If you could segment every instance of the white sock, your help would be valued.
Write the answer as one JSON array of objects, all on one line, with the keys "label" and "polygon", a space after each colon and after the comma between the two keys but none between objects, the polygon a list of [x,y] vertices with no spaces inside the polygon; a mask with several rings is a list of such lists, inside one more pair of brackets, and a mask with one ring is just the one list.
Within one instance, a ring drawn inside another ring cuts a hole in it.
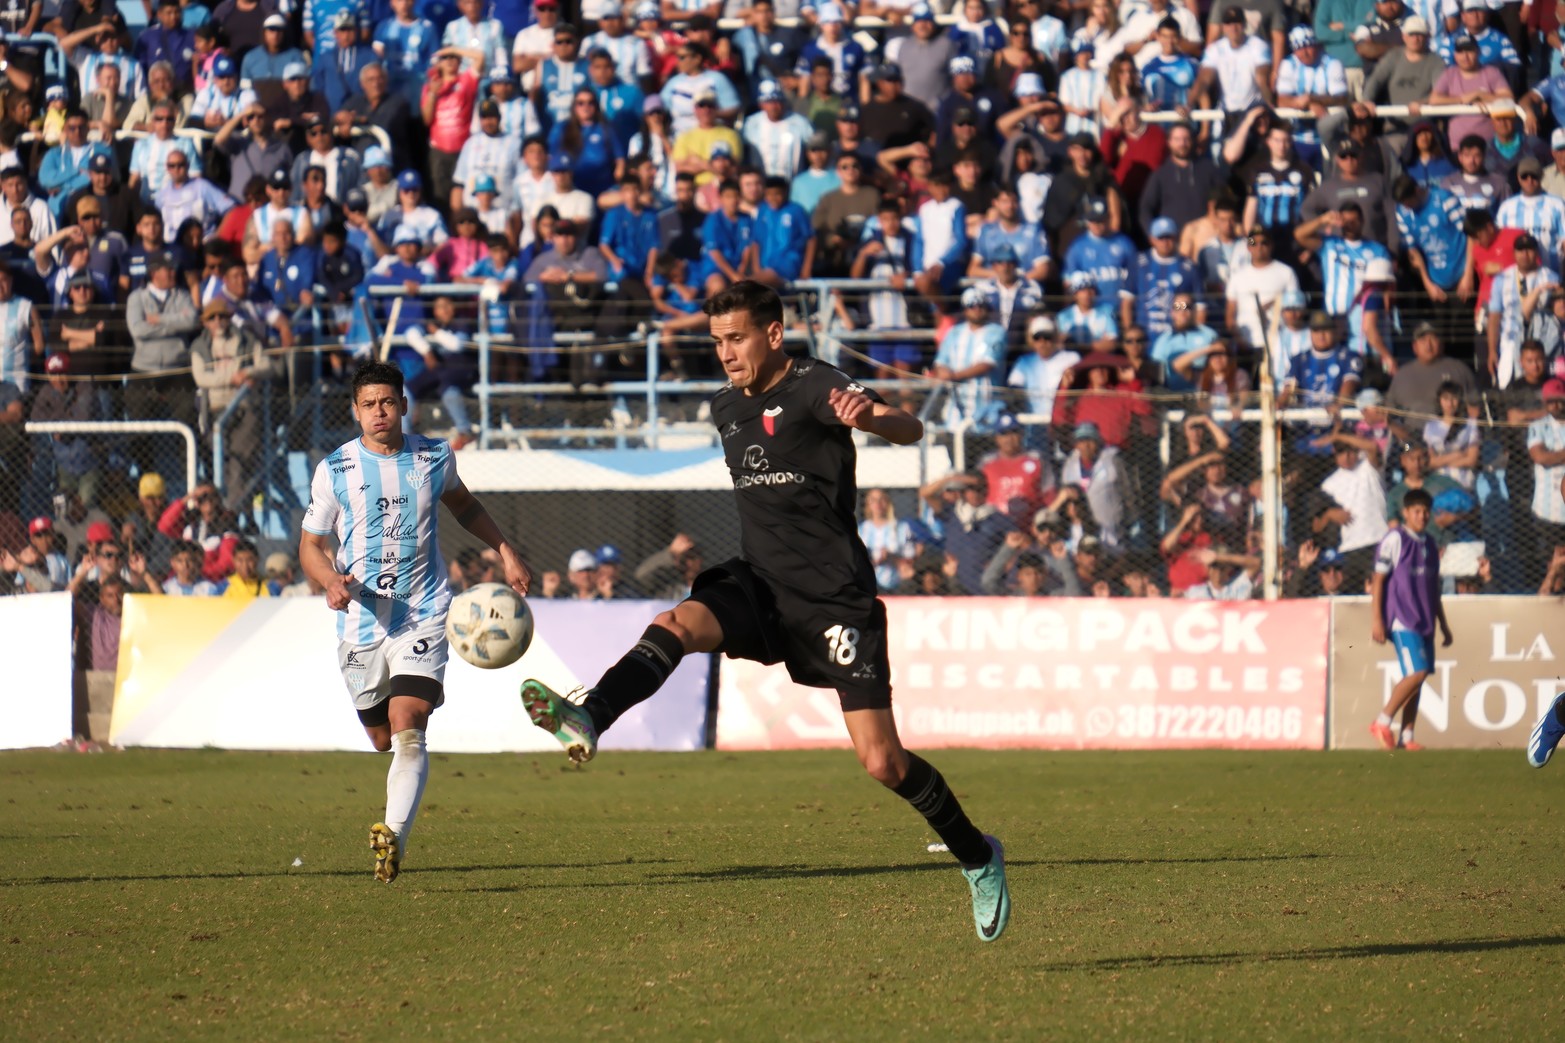
[{"label": "white sock", "polygon": [[1377,715],[1376,722],[1377,724],[1388,728],[1392,722],[1391,716],[1383,712]]},{"label": "white sock", "polygon": [[1401,741],[1405,744],[1414,740],[1414,730],[1410,727],[1406,727],[1401,730],[1400,737]]},{"label": "white sock", "polygon": [[425,732],[420,729],[407,729],[392,735],[392,762],[388,772],[385,823],[398,836],[399,856],[406,850],[407,838],[415,819],[428,774],[428,757]]}]

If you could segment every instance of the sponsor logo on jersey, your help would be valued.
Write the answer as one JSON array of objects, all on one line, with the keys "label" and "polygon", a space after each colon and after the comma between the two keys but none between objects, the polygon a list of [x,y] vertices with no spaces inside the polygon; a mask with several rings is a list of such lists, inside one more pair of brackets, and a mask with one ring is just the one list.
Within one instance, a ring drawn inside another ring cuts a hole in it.
[{"label": "sponsor logo on jersey", "polygon": [[721,432],[721,439],[726,440],[734,435],[738,434],[740,429],[737,421],[733,421]]},{"label": "sponsor logo on jersey", "polygon": [[763,427],[768,436],[775,435],[776,427],[784,408],[780,406],[763,409],[762,419]]},{"label": "sponsor logo on jersey", "polygon": [[384,511],[393,506],[404,506],[408,504],[410,499],[406,494],[395,497],[377,497],[376,504],[377,509]]}]

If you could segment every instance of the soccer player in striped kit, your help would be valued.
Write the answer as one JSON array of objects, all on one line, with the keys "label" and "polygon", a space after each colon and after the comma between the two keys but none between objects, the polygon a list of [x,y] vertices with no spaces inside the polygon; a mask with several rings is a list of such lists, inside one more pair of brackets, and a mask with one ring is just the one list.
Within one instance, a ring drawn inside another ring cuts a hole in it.
[{"label": "soccer player in striped kit", "polygon": [[[425,737],[430,713],[444,702],[443,676],[447,658],[445,623],[451,595],[437,534],[439,505],[445,503],[461,526],[499,553],[506,583],[525,597],[532,579],[529,567],[457,474],[455,454],[446,441],[402,433],[402,420],[408,409],[400,369],[374,361],[360,368],[353,379],[351,408],[362,434],[321,460],[313,476],[311,501],[304,518],[298,561],[307,576],[324,589],[328,605],[338,613],[339,663],[357,713],[376,750],[394,753],[388,774],[386,818],[370,827],[376,879],[387,882],[396,879],[430,768]],[[338,542],[334,556],[328,546],[331,536]]]}]

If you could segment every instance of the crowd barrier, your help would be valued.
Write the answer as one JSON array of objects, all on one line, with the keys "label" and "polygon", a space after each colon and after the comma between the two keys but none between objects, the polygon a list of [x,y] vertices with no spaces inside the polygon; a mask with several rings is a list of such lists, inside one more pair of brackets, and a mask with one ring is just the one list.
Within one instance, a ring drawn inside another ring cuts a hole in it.
[{"label": "crowd barrier", "polygon": [[[1390,692],[1397,668],[1391,646],[1371,642],[1366,598],[1224,603],[1144,599],[887,598],[895,715],[909,746],[1056,749],[1368,749],[1373,745],[1366,727]],[[110,741],[116,745],[360,751],[368,748],[340,679],[332,614],[319,599],[231,600],[127,597]],[[1554,598],[1446,598],[1455,644],[1437,650],[1437,668],[1422,692],[1417,737],[1428,748],[1524,748],[1532,724],[1564,686]],[[659,694],[627,715],[605,738],[604,748],[669,750],[845,748],[849,745],[835,693],[793,685],[784,668],[724,659],[715,674],[709,656],[689,656]],[[520,664],[500,671],[480,671],[452,656],[446,677],[448,699],[431,730],[431,749],[446,752],[558,752],[554,740],[529,724],[516,695],[521,678],[534,675],[561,690],[592,683],[667,602],[566,603],[532,599],[538,636]],[[0,601],[0,626],[20,671],[11,686],[4,749],[50,744],[70,734],[69,601],[62,594]],[[716,713],[708,729],[713,683]]]}]

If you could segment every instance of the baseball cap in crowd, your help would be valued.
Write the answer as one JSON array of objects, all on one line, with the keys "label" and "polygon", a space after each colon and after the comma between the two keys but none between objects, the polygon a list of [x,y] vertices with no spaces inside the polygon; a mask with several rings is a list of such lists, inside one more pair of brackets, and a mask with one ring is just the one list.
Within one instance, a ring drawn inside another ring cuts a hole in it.
[{"label": "baseball cap in crowd", "polygon": [[1013,90],[1017,98],[1034,97],[1041,97],[1045,93],[1041,77],[1037,73],[1025,72],[1018,76]]},{"label": "baseball cap in crowd", "polygon": [[94,544],[112,541],[114,537],[113,527],[108,521],[96,521],[88,525],[85,535],[86,543]]},{"label": "baseball cap in crowd", "polygon": [[349,190],[344,197],[344,206],[347,210],[355,212],[368,212],[368,195],[360,188],[355,187]]},{"label": "baseball cap in crowd", "polygon": [[288,571],[292,566],[292,558],[286,553],[278,551],[267,556],[264,563],[264,572],[268,575],[280,575]]},{"label": "baseball cap in crowd", "polygon": [[492,98],[487,98],[478,104],[478,114],[480,118],[499,118],[501,114],[500,106],[497,101]]},{"label": "baseball cap in crowd", "polygon": [[291,188],[291,179],[288,169],[280,167],[271,173],[267,180],[268,186],[276,188],[287,189]]},{"label": "baseball cap in crowd", "polygon": [[1415,327],[1412,335],[1414,340],[1422,338],[1423,336],[1436,334],[1438,331],[1434,324],[1428,321],[1422,321]]},{"label": "baseball cap in crowd", "polygon": [[840,22],[844,20],[842,8],[834,2],[829,2],[820,5],[817,9],[817,23],[822,24],[830,22]]},{"label": "baseball cap in crowd", "polygon": [[[660,6],[656,3],[649,2],[638,4],[633,13],[636,21],[661,21]],[[557,6],[557,4],[550,0],[550,6]]]},{"label": "baseball cap in crowd", "polygon": [[34,518],[29,524],[28,529],[29,535],[35,535],[52,532],[53,528],[52,519],[46,516],[40,516]]},{"label": "baseball cap in crowd", "polygon": [[72,275],[68,281],[68,287],[77,287],[82,286],[91,287],[95,286],[93,278],[90,272],[84,269]]},{"label": "baseball cap in crowd", "polygon": [[988,259],[991,265],[1006,263],[1015,264],[1019,263],[1019,258],[1013,246],[1009,243],[1002,243],[989,252]]},{"label": "baseball cap in crowd", "polygon": [[1459,51],[1470,50],[1475,51],[1479,50],[1476,40],[1470,35],[1464,33],[1455,37],[1452,44],[1453,51]]},{"label": "baseball cap in crowd", "polygon": [[918,3],[912,8],[911,17],[913,21],[935,21],[935,14],[933,8],[927,3]]},{"label": "baseball cap in crowd", "polygon": [[1301,291],[1295,290],[1283,293],[1281,304],[1282,310],[1304,310],[1307,306],[1307,296]]},{"label": "baseball cap in crowd", "polygon": [[234,77],[238,75],[238,68],[235,62],[226,54],[216,59],[212,66],[212,73],[215,78]]},{"label": "baseball cap in crowd", "polygon": [[274,14],[265,18],[263,22],[263,29],[269,29],[284,30],[287,26],[287,21],[281,14]]},{"label": "baseball cap in crowd", "polygon": [[393,233],[393,247],[407,243],[421,243],[422,241],[417,230],[409,224],[400,222]]},{"label": "baseball cap in crowd", "polygon": [[952,121],[953,125],[976,126],[977,120],[976,115],[972,109],[964,106],[955,110],[952,117]]},{"label": "baseball cap in crowd", "polygon": [[558,9],[559,5],[559,0],[535,0],[534,7],[537,8]]},{"label": "baseball cap in crowd", "polygon": [[1092,273],[1084,271],[1077,271],[1069,274],[1066,278],[1066,288],[1072,292],[1084,289],[1096,287],[1096,280]]},{"label": "baseball cap in crowd", "polygon": [[568,562],[568,570],[573,572],[580,571],[592,571],[597,569],[598,563],[596,556],[592,551],[585,549],[576,549],[570,556]]},{"label": "baseball cap in crowd", "polygon": [[1488,104],[1488,115],[1492,118],[1517,118],[1519,112],[1514,102],[1509,99],[1501,99]]},{"label": "baseball cap in crowd", "polygon": [[1541,390],[1541,396],[1543,400],[1556,399],[1565,399],[1565,380],[1556,377],[1545,381]]},{"label": "baseball cap in crowd", "polygon": [[842,122],[858,122],[860,118],[860,114],[858,106],[852,103],[846,103],[841,105],[837,113],[836,120]]},{"label": "baseball cap in crowd", "polygon": [[172,269],[177,267],[173,258],[167,251],[156,251],[146,255],[146,267],[149,272],[158,269]]},{"label": "baseball cap in crowd", "polygon": [[155,472],[147,472],[140,477],[138,488],[138,497],[144,499],[151,498],[162,499],[166,493],[165,481],[161,475]]},{"label": "baseball cap in crowd", "polygon": [[1528,233],[1525,233],[1517,237],[1513,245],[1513,250],[1521,250],[1523,249],[1536,251],[1540,248],[1538,241],[1534,236]]},{"label": "baseball cap in crowd", "polygon": [[1057,327],[1054,319],[1047,315],[1036,315],[1030,321],[1028,327],[1029,338],[1041,335],[1052,337],[1057,334]]},{"label": "baseball cap in crowd", "polygon": [[1304,25],[1294,26],[1287,36],[1290,49],[1294,51],[1318,45],[1318,40],[1312,28]]},{"label": "baseball cap in crowd", "polygon": [[338,12],[333,21],[333,28],[337,30],[357,27],[357,20],[355,15],[352,11],[346,10]]},{"label": "baseball cap in crowd", "polygon": [[994,430],[996,434],[1005,434],[1021,431],[1022,426],[1014,414],[1008,413],[1002,413],[996,421]]},{"label": "baseball cap in crowd", "polygon": [[482,174],[475,179],[472,188],[474,194],[498,192],[493,176],[486,174]]},{"label": "baseball cap in crowd", "polygon": [[1542,165],[1536,157],[1530,155],[1525,157],[1517,164],[1516,171],[1519,176],[1525,174],[1532,174],[1541,176],[1542,172]]},{"label": "baseball cap in crowd", "polygon": [[97,153],[88,161],[88,170],[91,172],[108,173],[112,173],[114,169],[114,164],[112,158],[108,155],[104,153]]},{"label": "baseball cap in crowd", "polygon": [[1335,548],[1329,548],[1321,552],[1316,563],[1317,569],[1323,571],[1327,569],[1342,569],[1343,554]]},{"label": "baseball cap in crowd", "polygon": [[712,90],[704,90],[694,98],[694,105],[699,106],[710,106],[715,107],[718,103],[717,94]]},{"label": "baseball cap in crowd", "polygon": [[64,375],[69,373],[70,369],[69,357],[64,354],[51,354],[45,364],[45,372],[49,375]]},{"label": "baseball cap in crowd", "polygon": [[1083,206],[1083,215],[1086,221],[1091,222],[1107,221],[1109,217],[1109,211],[1106,201],[1101,197],[1088,197]]},{"label": "baseball cap in crowd", "polygon": [[1421,16],[1413,15],[1403,20],[1401,32],[1404,36],[1413,35],[1430,35],[1430,29],[1428,23]]},{"label": "baseball cap in crowd", "polygon": [[1236,4],[1228,7],[1224,12],[1220,20],[1221,24],[1230,24],[1243,23],[1245,20],[1245,15],[1243,10]]},{"label": "baseball cap in crowd", "polygon": [[1360,391],[1355,398],[1355,404],[1358,408],[1363,409],[1382,406],[1384,399],[1382,394],[1379,390],[1372,388],[1367,388]]},{"label": "baseball cap in crowd", "polygon": [[1101,444],[1103,440],[1098,426],[1092,422],[1083,422],[1074,428],[1072,441],[1091,440]]},{"label": "baseball cap in crowd", "polygon": [[282,74],[282,79],[286,80],[307,79],[309,75],[308,67],[303,63],[295,61],[285,64]]},{"label": "baseball cap in crowd", "polygon": [[[1087,553],[1092,554],[1101,554],[1103,550],[1103,545],[1101,540],[1097,537],[1088,535],[1081,538],[1077,545],[1077,554]],[[1094,426],[1089,424],[1084,426]]]},{"label": "baseball cap in crowd", "polygon": [[1308,325],[1309,329],[1335,332],[1336,328],[1335,320],[1326,312],[1321,310],[1317,310],[1312,313]]},{"label": "baseball cap in crowd", "polygon": [[648,114],[665,111],[665,106],[660,96],[654,93],[646,96],[643,103],[643,113]]},{"label": "baseball cap in crowd", "polygon": [[596,555],[597,560],[600,565],[606,564],[611,565],[619,564],[622,560],[622,553],[615,545],[605,544],[598,548]]},{"label": "baseball cap in crowd", "polygon": [[378,145],[371,145],[364,150],[362,162],[362,168],[366,170],[381,167],[390,167],[392,164],[389,156],[385,149]]},{"label": "baseball cap in crowd", "polygon": [[762,82],[757,93],[758,102],[782,101],[784,97],[784,92],[781,86],[776,80],[769,79]]},{"label": "baseball cap in crowd", "polygon": [[875,78],[882,81],[899,83],[903,81],[903,74],[901,68],[893,64],[887,63],[878,66],[875,72]]},{"label": "baseball cap in crowd", "polygon": [[228,304],[222,297],[216,297],[202,307],[200,315],[203,322],[212,318],[227,318],[233,315]]},{"label": "baseball cap in crowd", "polygon": [[976,73],[976,64],[970,56],[958,56],[952,58],[948,63],[948,73],[952,76]]},{"label": "baseball cap in crowd", "polygon": [[1349,137],[1342,137],[1335,142],[1332,151],[1337,158],[1347,158],[1358,157],[1362,155],[1362,149],[1358,141]]},{"label": "baseball cap in crowd", "polygon": [[408,168],[397,175],[397,187],[402,190],[422,190],[422,178],[418,172]]},{"label": "baseball cap in crowd", "polygon": [[1367,260],[1361,282],[1367,283],[1390,282],[1395,280],[1395,275],[1390,261],[1384,258],[1376,258]]},{"label": "baseball cap in crowd", "polygon": [[496,65],[490,69],[486,75],[487,81],[491,83],[508,82],[515,83],[515,77],[512,71],[506,65]]},{"label": "baseball cap in crowd", "polygon": [[1095,47],[1091,40],[1084,38],[1074,38],[1070,44],[1070,50],[1073,55],[1084,53],[1095,54]]},{"label": "baseball cap in crowd", "polygon": [[961,306],[965,308],[982,307],[987,308],[988,302],[986,294],[979,288],[975,286],[964,290],[961,296]]},{"label": "baseball cap in crowd", "polygon": [[62,85],[53,85],[48,87],[45,93],[46,101],[50,102],[58,100],[66,100],[68,97],[68,89]]},{"label": "baseball cap in crowd", "polygon": [[607,0],[599,5],[599,19],[623,17],[623,7],[619,0]]},{"label": "baseball cap in crowd", "polygon": [[709,160],[720,156],[732,158],[733,154],[732,146],[726,141],[722,140],[718,140],[711,145],[709,152]]},{"label": "baseball cap in crowd", "polygon": [[1488,12],[1489,6],[1486,0],[1463,0],[1461,7],[1462,11],[1475,10]]},{"label": "baseball cap in crowd", "polygon": [[831,143],[831,138],[825,131],[815,131],[811,135],[807,142],[807,150],[820,151],[829,150]]},{"label": "baseball cap in crowd", "polygon": [[1152,222],[1149,234],[1152,239],[1165,238],[1174,238],[1178,232],[1178,225],[1171,217],[1158,217]]},{"label": "baseball cap in crowd", "polygon": [[1070,137],[1067,142],[1068,147],[1082,147],[1094,152],[1097,152],[1097,140],[1092,134],[1085,132],[1078,132]]}]

